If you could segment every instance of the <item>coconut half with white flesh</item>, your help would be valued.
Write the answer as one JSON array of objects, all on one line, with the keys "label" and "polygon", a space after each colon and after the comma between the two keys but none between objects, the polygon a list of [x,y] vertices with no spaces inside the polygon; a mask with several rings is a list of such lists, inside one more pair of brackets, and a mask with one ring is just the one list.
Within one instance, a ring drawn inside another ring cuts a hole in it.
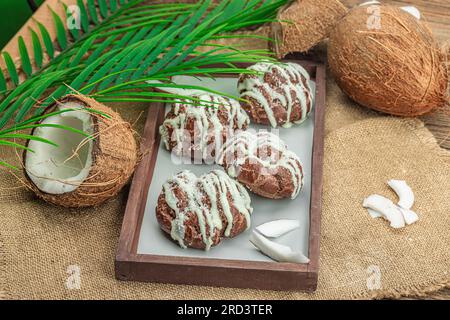
[{"label": "coconut half with white flesh", "polygon": [[82,131],[90,137],[74,132],[50,126],[39,127],[34,129],[31,135],[49,140],[57,144],[56,146],[33,140],[29,141],[28,148],[34,151],[24,151],[24,160],[25,174],[30,184],[30,188],[41,198],[48,202],[65,207],[79,207],[96,206],[115,196],[128,181],[134,170],[138,159],[137,145],[130,124],[124,121],[118,113],[92,99],[78,95],[68,95],[47,109],[47,113],[63,110],[70,110],[44,119],[40,123],[46,125],[64,125]]}]

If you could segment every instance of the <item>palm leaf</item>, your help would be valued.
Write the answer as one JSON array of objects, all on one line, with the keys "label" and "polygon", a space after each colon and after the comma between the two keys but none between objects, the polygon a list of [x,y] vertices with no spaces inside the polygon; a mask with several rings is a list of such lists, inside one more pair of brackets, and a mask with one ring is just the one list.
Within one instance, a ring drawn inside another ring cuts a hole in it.
[{"label": "palm leaf", "polygon": [[88,32],[89,30],[89,17],[85,6],[83,2],[83,0],[77,0],[77,4],[79,9],[80,9],[80,20],[82,28],[84,32]]},{"label": "palm leaf", "polygon": [[12,82],[17,86],[19,83],[19,78],[18,73],[16,69],[15,65],[9,53],[5,52],[1,53],[3,54],[4,60]]},{"label": "palm leaf", "polygon": [[22,69],[28,77],[29,76],[30,76],[32,72],[32,68],[30,60],[28,53],[28,51],[22,36],[19,36],[18,41],[19,52],[22,63]]},{"label": "palm leaf", "polygon": [[89,38],[88,40],[84,42],[80,48],[77,53],[72,59],[70,63],[71,68],[72,67],[78,65],[82,59],[87,53],[92,46],[96,39],[95,35],[94,37]]},{"label": "palm leaf", "polygon": [[55,11],[54,11],[50,8],[52,16],[54,21],[54,25],[56,30],[57,39],[60,47],[63,50],[67,48],[68,42],[65,28],[61,18],[57,15]]},{"label": "palm leaf", "polygon": [[91,64],[93,62],[98,58],[99,58],[101,54],[105,51],[106,47],[107,49],[117,37],[118,36],[112,36],[103,41],[102,44],[98,47],[96,49],[90,56],[86,62],[87,65]]},{"label": "palm leaf", "polygon": [[3,71],[0,70],[0,94],[4,93],[7,89],[7,85],[6,80],[4,76]]},{"label": "palm leaf", "polygon": [[[0,139],[2,134],[35,128],[35,124],[24,122],[31,109],[39,101],[39,107],[34,109],[34,117],[28,119],[36,122],[48,105],[73,90],[87,94],[91,94],[100,101],[174,101],[179,98],[190,99],[189,97],[169,95],[152,90],[159,85],[148,83],[149,80],[161,80],[165,82],[160,86],[178,87],[170,82],[170,78],[178,75],[209,76],[214,72],[223,74],[250,72],[234,66],[241,62],[257,62],[263,59],[270,59],[268,52],[257,50],[241,51],[236,48],[220,46],[206,52],[197,50],[205,45],[210,45],[209,40],[221,37],[233,37],[223,32],[231,32],[243,27],[256,25],[275,18],[277,9],[285,4],[288,0],[252,0],[248,1],[228,0],[216,5],[211,5],[211,1],[207,0],[194,4],[160,4],[142,5],[143,0],[110,2],[98,1],[98,10],[94,0],[88,0],[80,10],[82,29],[78,35],[64,29],[63,20],[52,9],[52,15],[56,30],[58,46],[63,50],[56,58],[54,47],[48,32],[42,24],[37,24],[42,37],[42,42],[50,59],[46,65],[42,65],[42,46],[36,33],[32,34],[33,45],[37,71],[26,72],[29,78],[19,84],[17,73],[11,58],[7,53],[3,53],[10,77],[17,87],[10,90],[0,82],[0,88],[6,95],[0,99]],[[216,68],[207,67],[213,64],[224,65]],[[67,34],[72,34],[73,42],[69,42]],[[15,119],[15,123],[8,127],[11,119]],[[196,87],[200,90],[211,91],[207,88]],[[22,59],[29,53],[24,51]],[[191,86],[180,86],[187,89]],[[79,5],[84,1],[78,0]]]},{"label": "palm leaf", "polygon": [[98,0],[99,9],[100,13],[104,20],[108,15],[108,6],[106,2],[106,0]]},{"label": "palm leaf", "polygon": [[95,2],[94,0],[87,0],[87,5],[90,17],[91,17],[91,19],[94,24],[98,24],[99,22],[98,16],[97,15],[97,11],[96,7]]},{"label": "palm leaf", "polygon": [[38,22],[37,24],[39,29],[40,29],[41,34],[48,56],[49,54],[50,59],[53,59],[54,57],[54,52],[53,43],[52,41],[49,33],[45,27],[45,26]]},{"label": "palm leaf", "polygon": [[1,140],[0,138],[0,145],[17,148],[28,151],[33,152],[34,152],[33,150],[25,146],[18,143],[6,140]]},{"label": "palm leaf", "polygon": [[18,139],[31,140],[40,142],[58,147],[59,145],[47,139],[40,137],[28,134],[17,133],[13,133],[11,134],[3,134],[2,137],[4,139]]},{"label": "palm leaf", "polygon": [[3,161],[0,161],[0,167],[3,167],[14,170],[19,170],[19,168],[8,163]]},{"label": "palm leaf", "polygon": [[117,9],[117,0],[110,0],[110,10],[112,13],[116,11]]},{"label": "palm leaf", "polygon": [[43,59],[43,50],[37,34],[34,30],[30,28],[30,31],[33,45],[34,57],[34,61],[38,69],[39,69],[42,67]]},{"label": "palm leaf", "polygon": [[[80,36],[80,33],[76,24],[74,29],[72,26],[69,29],[68,27],[69,32],[72,37],[74,41],[78,40]],[[75,20],[76,22],[76,16],[74,16],[73,12],[69,10],[68,6],[64,3],[62,3],[62,4],[64,8],[67,13],[67,21],[71,20]]]}]

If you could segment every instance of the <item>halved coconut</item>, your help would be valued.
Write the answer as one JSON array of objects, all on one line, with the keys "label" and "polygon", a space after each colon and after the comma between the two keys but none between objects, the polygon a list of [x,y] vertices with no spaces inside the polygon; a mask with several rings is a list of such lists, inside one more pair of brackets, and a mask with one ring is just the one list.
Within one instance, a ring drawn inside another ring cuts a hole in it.
[{"label": "halved coconut", "polygon": [[79,95],[68,95],[47,109],[47,113],[60,110],[71,110],[47,118],[39,123],[47,125],[64,125],[83,131],[92,137],[87,137],[78,133],[53,127],[38,127],[33,130],[32,135],[55,142],[59,146],[55,146],[32,140],[27,146],[35,152],[24,151],[24,160],[25,174],[29,181],[31,189],[41,198],[48,202],[65,207],[79,207],[96,206],[116,195],[128,181],[134,170],[137,160],[137,145],[130,124],[124,121],[118,113],[92,99]]},{"label": "halved coconut", "polygon": [[339,20],[348,12],[347,8],[338,0],[297,0],[290,2],[283,8],[279,11],[276,22],[272,23],[271,28],[272,38],[276,40],[272,45],[272,49],[280,59],[286,57],[289,53],[306,52],[323,40],[328,37],[331,31]]}]

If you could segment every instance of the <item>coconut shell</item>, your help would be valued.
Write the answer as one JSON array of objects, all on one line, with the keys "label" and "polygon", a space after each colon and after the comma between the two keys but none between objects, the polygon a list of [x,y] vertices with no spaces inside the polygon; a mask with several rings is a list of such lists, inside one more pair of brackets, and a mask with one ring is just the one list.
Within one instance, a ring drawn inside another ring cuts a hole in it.
[{"label": "coconut shell", "polygon": [[[80,95],[68,95],[59,101],[58,104],[62,104],[70,101],[76,102],[107,115],[108,117],[95,113],[90,114],[93,120],[94,130],[94,141],[92,151],[92,165],[88,176],[78,188],[71,192],[57,195],[43,192],[36,187],[28,176],[26,172],[25,173],[31,188],[37,196],[50,203],[65,207],[74,208],[96,206],[117,195],[119,192],[129,180],[137,164],[138,156],[137,144],[130,124],[122,119],[120,115],[112,110],[108,107],[90,98]],[[50,112],[55,109],[56,103],[49,107],[46,112]]]},{"label": "coconut shell", "polygon": [[447,101],[448,71],[445,65],[445,57],[425,22],[419,20],[399,8],[393,6],[381,5],[379,9],[379,25],[373,24],[374,10],[373,6],[363,6],[352,9],[346,17],[339,22],[330,36],[328,52],[328,60],[331,71],[340,88],[353,100],[364,106],[393,115],[404,116],[418,116],[445,105]]},{"label": "coconut shell", "polygon": [[348,11],[346,7],[338,0],[296,0],[279,11],[277,21],[273,23],[271,28],[272,38],[276,41],[271,45],[278,58],[284,58],[287,54],[297,52],[306,52],[324,39],[327,38],[330,32],[336,24]]}]

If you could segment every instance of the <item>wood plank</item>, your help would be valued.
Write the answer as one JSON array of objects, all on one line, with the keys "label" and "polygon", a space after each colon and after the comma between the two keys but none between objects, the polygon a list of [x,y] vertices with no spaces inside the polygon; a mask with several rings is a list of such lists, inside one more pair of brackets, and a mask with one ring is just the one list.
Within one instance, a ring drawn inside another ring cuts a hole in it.
[{"label": "wood plank", "polygon": [[[40,37],[40,33],[36,21],[42,23],[48,30],[52,39],[56,39],[56,33],[50,9],[51,8],[58,14],[63,17],[64,16],[64,8],[61,2],[62,2],[68,5],[76,4],[76,0],[46,0],[16,34],[7,44],[2,51],[6,51],[11,54],[16,64],[20,65],[19,61],[20,59],[17,41],[19,36],[22,36],[29,52],[33,52],[31,37],[31,34],[29,30],[30,27],[34,29]],[[0,67],[2,70],[6,67],[2,58],[0,61]]]}]

